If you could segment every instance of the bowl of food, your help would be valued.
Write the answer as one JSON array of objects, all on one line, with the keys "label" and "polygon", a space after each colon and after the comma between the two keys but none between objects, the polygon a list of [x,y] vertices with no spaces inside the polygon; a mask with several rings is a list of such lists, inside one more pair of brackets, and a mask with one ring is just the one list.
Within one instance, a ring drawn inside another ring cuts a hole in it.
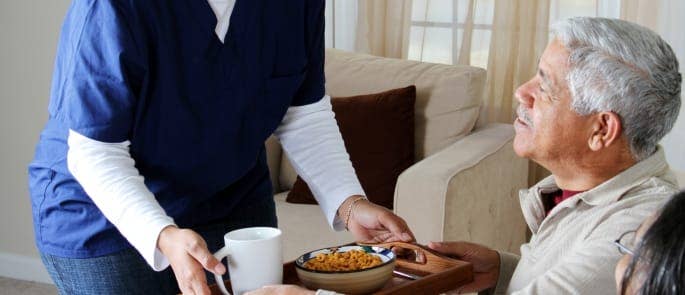
[{"label": "bowl of food", "polygon": [[301,282],[309,289],[324,289],[346,294],[367,294],[381,289],[392,276],[396,260],[395,254],[390,249],[372,246],[341,246],[321,249],[309,252],[301,256],[295,261],[296,271]]}]

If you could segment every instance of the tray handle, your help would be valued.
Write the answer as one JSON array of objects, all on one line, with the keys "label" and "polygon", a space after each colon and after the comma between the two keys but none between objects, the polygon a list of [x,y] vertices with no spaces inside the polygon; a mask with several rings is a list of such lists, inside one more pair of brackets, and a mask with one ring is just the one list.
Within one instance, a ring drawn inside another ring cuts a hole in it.
[{"label": "tray handle", "polygon": [[422,256],[426,259],[423,263],[418,261],[405,259],[397,257],[397,265],[401,267],[429,273],[438,273],[443,271],[448,268],[468,263],[462,261],[447,257],[431,249],[426,246],[415,243],[397,242],[386,242],[388,243],[370,244],[359,244],[362,245],[382,247],[391,249],[395,247],[405,249],[413,250],[417,256]]}]

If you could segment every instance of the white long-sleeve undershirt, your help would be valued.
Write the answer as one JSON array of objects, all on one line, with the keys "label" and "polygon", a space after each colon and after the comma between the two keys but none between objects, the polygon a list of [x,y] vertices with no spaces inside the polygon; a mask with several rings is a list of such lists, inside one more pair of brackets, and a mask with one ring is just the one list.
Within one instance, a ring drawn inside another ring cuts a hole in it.
[{"label": "white long-sleeve undershirt", "polygon": [[154,270],[163,270],[169,265],[168,261],[157,248],[157,238],[162,229],[170,225],[174,225],[173,219],[166,214],[153,195],[145,185],[143,178],[135,167],[135,163],[129,152],[130,141],[118,143],[105,143],[88,138],[72,130],[69,130],[67,160],[69,170],[103,214],[141,254]]},{"label": "white long-sleeve undershirt", "polygon": [[[105,216],[140,253],[150,266],[157,271],[165,269],[169,263],[156,246],[158,236],[163,228],[175,223],[164,211],[144,184],[143,178],[136,169],[128,148],[131,142],[107,143],[97,141],[70,130],[68,140],[69,149],[67,158],[69,170]],[[330,225],[336,230],[342,230],[345,224],[337,215],[337,210],[345,199],[353,195],[364,195],[345,148],[331,106],[330,97],[326,96],[318,102],[304,106],[290,107],[275,133],[298,174],[306,181],[320,205]]]}]

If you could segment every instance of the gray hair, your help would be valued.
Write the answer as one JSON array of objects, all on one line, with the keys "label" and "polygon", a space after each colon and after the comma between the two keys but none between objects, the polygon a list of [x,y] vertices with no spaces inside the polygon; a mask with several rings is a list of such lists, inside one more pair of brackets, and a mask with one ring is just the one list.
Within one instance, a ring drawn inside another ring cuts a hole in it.
[{"label": "gray hair", "polygon": [[629,143],[632,155],[638,162],[655,152],[657,144],[672,128],[677,118],[680,106],[681,76],[677,59],[670,46],[654,32],[644,27],[622,20],[602,18],[579,17],[565,20],[554,25],[552,30],[557,39],[569,50],[569,72],[566,78],[572,98],[572,109],[580,115],[587,115],[608,110],[615,113],[620,117],[624,133]]}]

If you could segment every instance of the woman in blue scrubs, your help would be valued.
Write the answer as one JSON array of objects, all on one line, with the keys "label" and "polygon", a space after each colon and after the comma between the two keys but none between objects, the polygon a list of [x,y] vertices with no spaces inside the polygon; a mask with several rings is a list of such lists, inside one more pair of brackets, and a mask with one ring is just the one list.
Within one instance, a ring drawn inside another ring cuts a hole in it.
[{"label": "woman in blue scrubs", "polygon": [[63,25],[55,65],[47,123],[37,144],[35,157],[28,170],[37,248],[61,294],[171,294],[176,293],[209,294],[204,270],[223,274],[226,268],[210,255],[223,244],[223,234],[233,229],[254,226],[277,226],[271,183],[267,169],[264,142],[270,134],[276,134],[300,175],[308,182],[333,229],[349,229],[359,241],[373,242],[414,239],[405,222],[389,211],[366,200],[347,156],[324,87],[323,60],[324,0],[260,1],[256,0],[224,1],[185,0],[171,1],[78,0],[72,3]]}]

